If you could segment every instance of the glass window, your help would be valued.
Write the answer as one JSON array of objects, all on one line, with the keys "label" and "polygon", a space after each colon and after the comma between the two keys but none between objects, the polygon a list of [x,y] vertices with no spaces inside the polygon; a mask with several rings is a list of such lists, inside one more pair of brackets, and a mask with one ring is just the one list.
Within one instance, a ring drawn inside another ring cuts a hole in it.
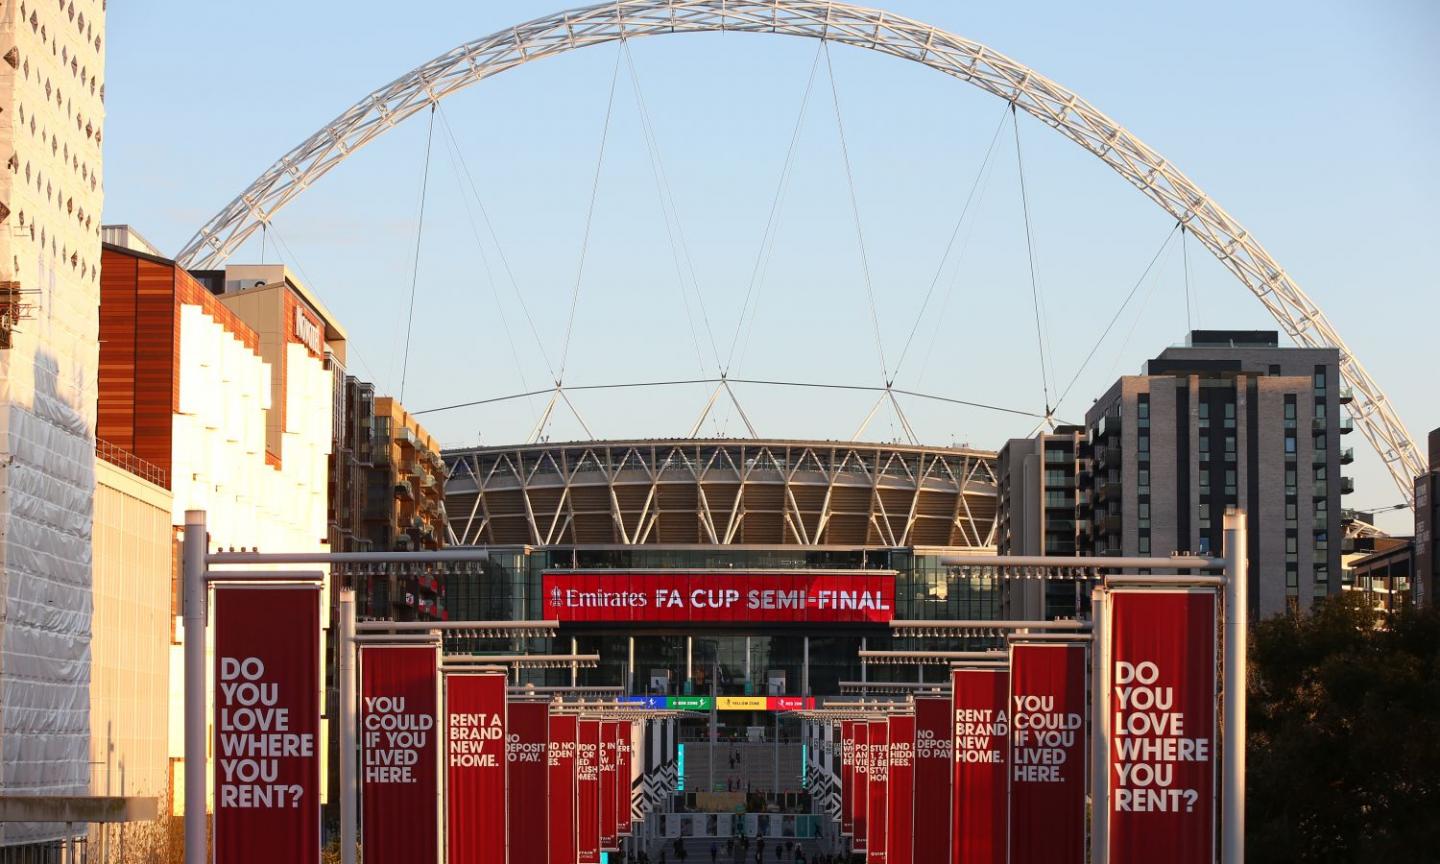
[{"label": "glass window", "polygon": [[1298,549],[1298,539],[1295,537],[1286,537],[1286,553],[1296,553]]},{"label": "glass window", "polygon": [[1138,552],[1142,555],[1148,555],[1151,551],[1151,541],[1149,537],[1140,537],[1138,541]]},{"label": "glass window", "polygon": [[1292,522],[1297,519],[1297,504],[1293,502],[1286,503],[1286,519]]},{"label": "glass window", "polygon": [[1314,481],[1318,484],[1323,484],[1327,482],[1327,474],[1326,465],[1320,465],[1314,466]]},{"label": "glass window", "polygon": [[1326,402],[1317,400],[1314,404],[1314,416],[1318,419],[1325,419],[1327,415],[1326,412]]},{"label": "glass window", "polygon": [[1225,441],[1225,452],[1231,454],[1236,452],[1236,436],[1226,436]]},{"label": "glass window", "polygon": [[1326,372],[1322,369],[1314,373],[1314,388],[1318,391],[1324,391],[1327,385]]},{"label": "glass window", "polygon": [[1296,419],[1297,413],[1297,405],[1288,398],[1284,406],[1284,418],[1291,420]]},{"label": "glass window", "polygon": [[1295,437],[1288,434],[1285,439],[1285,452],[1288,454],[1292,454],[1296,453],[1297,441]]},{"label": "glass window", "polygon": [[1146,453],[1150,451],[1150,440],[1148,435],[1140,435],[1138,438],[1137,449],[1139,452]]}]

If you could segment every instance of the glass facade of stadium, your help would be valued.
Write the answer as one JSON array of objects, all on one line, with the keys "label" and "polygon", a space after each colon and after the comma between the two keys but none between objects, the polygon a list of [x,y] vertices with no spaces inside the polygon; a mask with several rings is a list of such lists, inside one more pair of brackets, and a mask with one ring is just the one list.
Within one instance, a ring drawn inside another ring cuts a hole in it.
[{"label": "glass facade of stadium", "polygon": [[[955,643],[892,637],[888,625],[840,623],[697,623],[657,622],[563,623],[558,640],[530,640],[527,650],[600,655],[598,667],[578,670],[575,683],[586,686],[623,686],[630,694],[821,696],[840,695],[842,682],[918,680],[915,667],[871,666],[862,673],[859,650],[955,648]],[[542,581],[545,571],[584,571],[588,573],[687,570],[794,573],[813,569],[895,572],[895,620],[977,620],[1003,617],[1001,582],[986,568],[962,571],[940,565],[943,549],[677,549],[638,547],[625,549],[543,548],[492,549],[483,576],[447,576],[445,604],[451,620],[540,620],[544,618]],[[569,669],[521,671],[518,682],[549,686],[571,684]],[[939,666],[928,670],[930,681],[940,682],[946,672]]]}]

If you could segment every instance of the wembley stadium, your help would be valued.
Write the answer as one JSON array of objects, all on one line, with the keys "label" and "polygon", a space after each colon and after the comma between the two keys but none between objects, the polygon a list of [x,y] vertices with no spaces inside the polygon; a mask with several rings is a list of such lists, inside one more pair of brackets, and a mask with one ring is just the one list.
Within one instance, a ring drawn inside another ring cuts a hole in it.
[{"label": "wembley stadium", "polygon": [[[627,694],[715,710],[720,735],[739,735],[812,698],[850,693],[857,687],[913,687],[926,682],[926,670],[880,666],[862,660],[862,652],[926,646],[918,622],[999,619],[1006,612],[1003,582],[989,568],[947,568],[940,560],[959,554],[994,552],[997,506],[996,453],[977,449],[831,441],[669,439],[545,443],[446,450],[446,506],[453,545],[486,547],[488,579],[451,582],[445,608],[455,620],[553,620],[560,628],[550,647],[558,655],[597,655],[595,663],[518,671],[517,680],[539,686],[621,686]],[[932,684],[946,674],[940,667],[928,670]]]}]

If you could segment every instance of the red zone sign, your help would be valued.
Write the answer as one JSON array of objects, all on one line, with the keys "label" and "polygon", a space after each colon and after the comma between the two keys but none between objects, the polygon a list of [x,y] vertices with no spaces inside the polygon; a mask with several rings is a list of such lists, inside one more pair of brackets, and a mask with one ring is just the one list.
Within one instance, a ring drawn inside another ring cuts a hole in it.
[{"label": "red zone sign", "polygon": [[645,572],[595,571],[543,573],[543,618],[564,622],[760,622],[889,623],[894,617],[895,573],[874,571],[836,572]]}]

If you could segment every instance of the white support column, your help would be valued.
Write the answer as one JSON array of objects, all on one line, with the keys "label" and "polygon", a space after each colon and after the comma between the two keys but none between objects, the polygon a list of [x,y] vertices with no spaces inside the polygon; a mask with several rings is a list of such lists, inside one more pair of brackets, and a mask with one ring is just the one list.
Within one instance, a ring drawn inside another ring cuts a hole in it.
[{"label": "white support column", "polygon": [[1224,705],[1221,821],[1221,864],[1244,864],[1246,754],[1246,679],[1248,642],[1248,569],[1246,516],[1244,511],[1232,509],[1224,515],[1225,598],[1223,655]]},{"label": "white support column", "polygon": [[182,558],[182,613],[184,628],[184,792],[185,864],[204,864],[208,861],[206,807],[207,803],[206,688],[207,681],[205,657],[207,604],[205,575],[208,544],[205,511],[189,509],[186,513]]},{"label": "white support column", "polygon": [[1110,653],[1106,627],[1108,614],[1107,594],[1102,585],[1092,590],[1092,668],[1091,672],[1092,694],[1091,789],[1091,861],[1095,864],[1108,863],[1109,763],[1110,742],[1109,713]]},{"label": "white support column", "polygon": [[356,694],[355,594],[353,589],[341,589],[338,595],[338,647],[337,668],[339,695],[337,710],[340,801],[340,854],[342,864],[355,864],[358,832],[358,792],[356,779],[357,759],[356,735],[357,731]]}]

